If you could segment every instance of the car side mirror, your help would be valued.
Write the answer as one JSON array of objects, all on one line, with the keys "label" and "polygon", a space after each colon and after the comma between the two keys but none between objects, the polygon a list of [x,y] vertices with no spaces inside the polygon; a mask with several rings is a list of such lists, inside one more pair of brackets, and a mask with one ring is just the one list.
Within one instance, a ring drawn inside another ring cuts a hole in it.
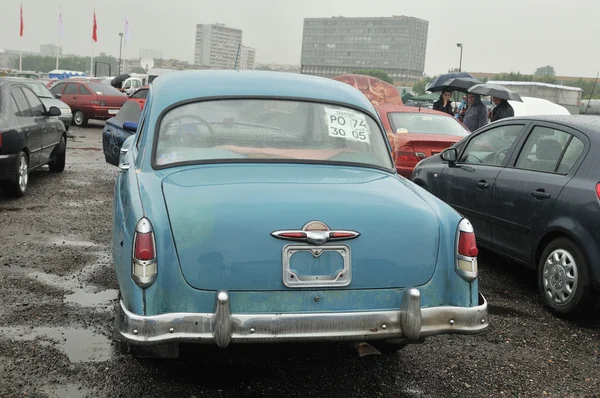
[{"label": "car side mirror", "polygon": [[56,99],[59,99],[63,96],[59,93],[55,93],[53,94]]},{"label": "car side mirror", "polygon": [[138,126],[138,122],[134,122],[128,121],[123,123],[123,128],[128,131],[135,133],[137,130]]},{"label": "car side mirror", "polygon": [[447,161],[448,162],[450,167],[454,167],[456,164],[458,156],[458,152],[457,152],[456,148],[448,148],[442,152],[440,156],[443,161]]},{"label": "car side mirror", "polygon": [[51,106],[48,111],[48,115],[51,116],[60,116],[61,114],[61,113],[60,109],[54,106]]}]

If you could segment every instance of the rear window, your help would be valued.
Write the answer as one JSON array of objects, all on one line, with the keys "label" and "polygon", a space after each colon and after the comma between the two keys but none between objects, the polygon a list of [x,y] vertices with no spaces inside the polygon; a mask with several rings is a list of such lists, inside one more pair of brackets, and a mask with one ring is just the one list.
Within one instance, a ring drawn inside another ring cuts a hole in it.
[{"label": "rear window", "polygon": [[131,98],[142,99],[146,99],[148,94],[149,89],[138,89],[131,97]]},{"label": "rear window", "polygon": [[288,100],[237,99],[198,102],[182,105],[167,112],[160,121],[156,141],[154,163],[161,166],[185,162],[201,162],[234,159],[238,161],[249,160],[314,161],[326,163],[349,162],[393,170],[393,163],[382,132],[374,120],[362,112],[341,106]]},{"label": "rear window", "polygon": [[459,136],[463,137],[469,135],[469,131],[453,118],[449,116],[445,116],[433,114],[405,112],[392,112],[387,114],[394,133],[430,134],[435,134],[455,136]]},{"label": "rear window", "polygon": [[96,83],[86,83],[87,87],[91,90],[97,94],[102,95],[115,95],[122,96],[125,95],[115,88],[111,86],[106,84]]}]

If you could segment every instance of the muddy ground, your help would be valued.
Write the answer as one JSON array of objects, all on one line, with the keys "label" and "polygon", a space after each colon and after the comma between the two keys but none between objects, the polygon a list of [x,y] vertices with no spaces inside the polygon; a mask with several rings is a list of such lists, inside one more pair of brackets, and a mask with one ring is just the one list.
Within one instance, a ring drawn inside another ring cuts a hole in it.
[{"label": "muddy ground", "polygon": [[0,397],[256,397],[548,397],[600,397],[600,311],[576,322],[566,322],[551,315],[542,308],[538,300],[534,274],[485,252],[480,259],[481,290],[491,304],[490,328],[479,336],[443,336],[431,338],[424,344],[409,346],[392,357],[371,356],[358,358],[354,349],[345,345],[310,347],[303,346],[244,348],[224,350],[184,348],[180,359],[155,361],[134,359],[123,349],[113,328],[117,283],[112,271],[109,252],[113,185],[116,168],[105,163],[101,148],[101,122],[84,129],[72,128],[69,132],[67,166],[63,174],[53,174],[44,169],[31,175],[27,197],[15,200],[0,195]]}]

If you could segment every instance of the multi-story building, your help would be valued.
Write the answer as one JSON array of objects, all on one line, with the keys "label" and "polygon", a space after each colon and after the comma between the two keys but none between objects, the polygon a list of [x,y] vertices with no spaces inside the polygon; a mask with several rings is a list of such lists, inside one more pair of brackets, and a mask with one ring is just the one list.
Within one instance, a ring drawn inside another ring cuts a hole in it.
[{"label": "multi-story building", "polygon": [[[57,46],[54,44],[46,44],[44,45],[40,45],[40,52],[42,56],[53,56],[55,57],[57,53]],[[62,46],[58,48],[60,55],[62,55]]]},{"label": "multi-story building", "polygon": [[196,28],[196,36],[195,47],[194,64],[208,67],[216,69],[234,69],[238,54],[241,50],[242,36],[242,30],[228,27],[220,23],[215,24],[198,24]]},{"label": "multi-story building", "polygon": [[238,63],[238,69],[255,69],[255,63],[256,49],[246,46],[242,46],[240,52]]},{"label": "multi-story building", "polygon": [[301,73],[327,77],[332,77],[362,69],[375,69],[384,71],[393,78],[395,82],[415,82],[421,79],[424,71],[428,32],[428,21],[413,17],[401,16],[391,17],[359,18],[334,17],[330,18],[305,18],[304,23],[301,62]]}]

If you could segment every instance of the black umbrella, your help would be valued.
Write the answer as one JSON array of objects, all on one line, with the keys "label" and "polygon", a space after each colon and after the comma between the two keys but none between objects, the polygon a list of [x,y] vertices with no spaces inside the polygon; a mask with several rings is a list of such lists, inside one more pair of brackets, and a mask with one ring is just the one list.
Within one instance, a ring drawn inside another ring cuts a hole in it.
[{"label": "black umbrella", "polygon": [[482,82],[466,72],[455,72],[441,75],[431,81],[424,90],[434,92],[440,92],[446,89],[453,91],[458,91],[467,92],[468,89],[477,84],[481,84]]},{"label": "black umbrella", "polygon": [[112,79],[111,84],[113,87],[120,88],[122,87],[122,82],[131,77],[129,74],[121,74]]},{"label": "black umbrella", "polygon": [[467,91],[470,93],[477,94],[487,96],[491,96],[503,99],[516,101],[523,102],[522,98],[517,93],[502,86],[497,84],[479,84],[472,87]]}]

